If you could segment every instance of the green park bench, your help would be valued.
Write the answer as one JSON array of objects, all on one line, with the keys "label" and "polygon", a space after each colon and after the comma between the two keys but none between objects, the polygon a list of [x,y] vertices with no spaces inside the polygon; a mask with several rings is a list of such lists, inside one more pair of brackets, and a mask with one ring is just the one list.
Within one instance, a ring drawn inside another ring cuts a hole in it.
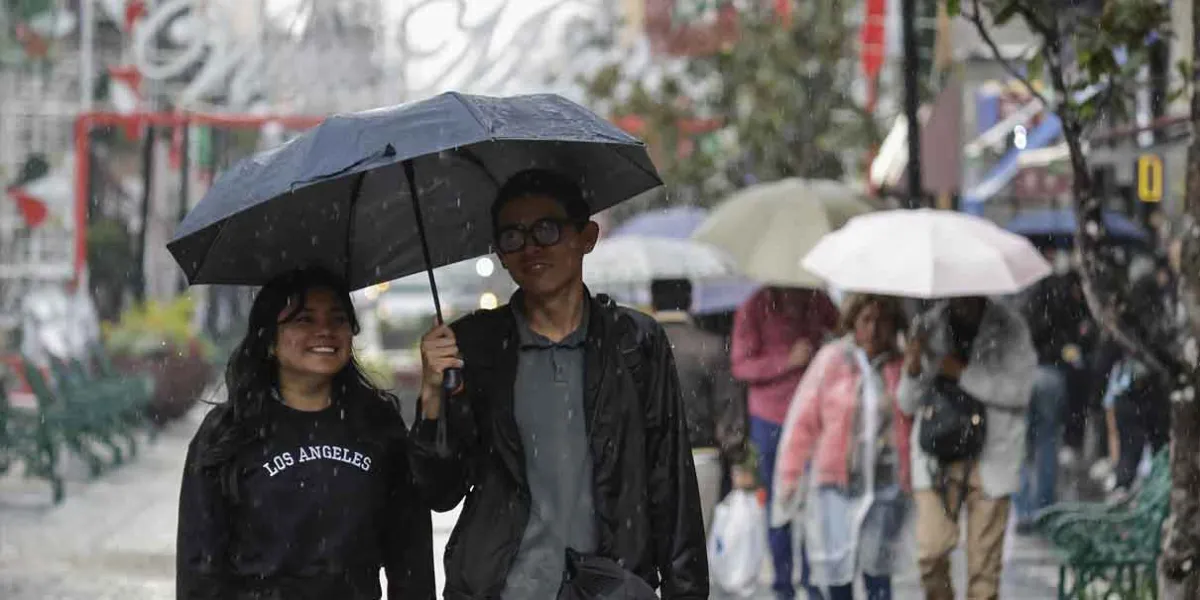
[{"label": "green park bench", "polygon": [[49,365],[54,387],[60,393],[79,400],[79,404],[85,405],[96,428],[103,433],[106,440],[113,440],[113,464],[122,464],[126,456],[120,445],[115,443],[116,437],[124,440],[129,458],[135,457],[138,450],[136,432],[142,427],[141,412],[142,406],[133,394],[136,388],[123,378],[115,377],[93,376],[82,362],[75,360],[64,360],[50,356]]},{"label": "green park bench", "polygon": [[[84,386],[54,385],[31,361],[23,360],[23,372],[27,384],[37,400],[39,414],[55,425],[50,430],[53,441],[64,446],[73,454],[85,462],[92,477],[97,477],[108,467],[120,464],[123,459],[122,449],[116,440],[121,431],[116,425],[116,408]],[[109,456],[105,457],[97,449],[97,445],[106,448]]]},{"label": "green park bench", "polygon": [[1039,531],[1054,545],[1061,557],[1058,588],[1059,600],[1149,600],[1158,598],[1157,579],[1157,563],[1160,552],[1161,530],[1168,513],[1171,483],[1168,452],[1164,450],[1155,456],[1150,473],[1127,499],[1116,503],[1060,503],[1039,513],[1036,522]]},{"label": "green park bench", "polygon": [[40,405],[35,411],[13,405],[4,386],[0,386],[0,474],[5,474],[19,462],[23,468],[23,475],[28,478],[44,479],[52,485],[54,503],[60,503],[64,496],[64,482],[56,468],[58,461],[58,445],[53,432],[58,425],[54,416],[42,413]]},{"label": "green park bench", "polygon": [[141,427],[146,425],[150,441],[155,441],[160,429],[152,425],[146,417],[155,393],[155,380],[153,376],[143,373],[124,373],[115,368],[110,357],[102,345],[93,345],[90,349],[92,364],[91,372],[97,377],[106,380],[119,380],[123,388],[129,421]]}]

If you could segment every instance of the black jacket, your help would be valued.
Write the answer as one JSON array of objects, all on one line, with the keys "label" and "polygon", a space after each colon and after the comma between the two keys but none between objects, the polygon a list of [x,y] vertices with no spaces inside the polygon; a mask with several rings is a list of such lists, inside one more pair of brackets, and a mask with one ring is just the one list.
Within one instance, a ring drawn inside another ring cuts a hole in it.
[{"label": "black jacket", "polygon": [[1028,292],[1023,312],[1029,326],[1031,335],[1038,358],[1039,366],[1065,366],[1064,347],[1075,344],[1081,351],[1087,346],[1083,331],[1090,318],[1089,312],[1075,275],[1052,275],[1038,283]]},{"label": "black jacket", "polygon": [[732,376],[727,345],[722,337],[702,329],[689,321],[659,317],[659,321],[666,333],[674,354],[687,416],[690,443],[693,448],[716,447],[732,462],[740,462],[746,440],[747,414],[744,390],[739,382]]},{"label": "black jacket", "polygon": [[[593,489],[599,554],[612,559],[660,590],[663,599],[706,599],[709,594],[705,536],[678,379],[669,343],[661,327],[651,318],[600,298],[589,300],[589,322],[585,354],[585,411],[594,471]],[[418,485],[436,510],[450,510],[466,497],[464,508],[446,548],[444,598],[455,600],[499,598],[529,517],[530,495],[525,474],[523,447],[513,412],[518,343],[515,319],[508,306],[469,315],[452,326],[464,361],[465,391],[444,405],[446,453],[440,453],[436,442],[439,422],[419,420],[413,431],[412,467]]]},{"label": "black jacket", "polygon": [[[261,429],[266,434],[244,446],[230,459],[235,469],[202,466],[206,449],[231,426],[229,404],[218,405],[208,413],[188,449],[180,499],[177,550],[177,595],[178,599],[265,600],[319,599],[370,600],[380,598],[380,567],[386,569],[389,599],[435,599],[430,511],[414,488],[407,458],[405,426],[394,403],[375,397],[339,400],[330,408],[310,414],[268,400]],[[236,476],[236,487],[220,484],[227,472]]]}]

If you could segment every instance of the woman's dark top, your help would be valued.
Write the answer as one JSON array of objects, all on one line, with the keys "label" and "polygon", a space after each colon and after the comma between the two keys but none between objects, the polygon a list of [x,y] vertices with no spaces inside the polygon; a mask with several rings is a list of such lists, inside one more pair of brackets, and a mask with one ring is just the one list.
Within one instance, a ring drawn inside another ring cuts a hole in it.
[{"label": "woman's dark top", "polygon": [[435,597],[430,513],[417,496],[408,467],[405,426],[394,404],[379,397],[340,400],[321,412],[302,412],[270,399],[261,429],[266,435],[244,447],[231,459],[237,487],[221,486],[221,470],[199,465],[203,450],[229,422],[230,407],[222,404],[209,412],[189,447],[181,492],[177,549],[177,597],[181,599],[317,599],[373,600],[381,597],[380,568],[386,569],[388,599],[427,599]]}]

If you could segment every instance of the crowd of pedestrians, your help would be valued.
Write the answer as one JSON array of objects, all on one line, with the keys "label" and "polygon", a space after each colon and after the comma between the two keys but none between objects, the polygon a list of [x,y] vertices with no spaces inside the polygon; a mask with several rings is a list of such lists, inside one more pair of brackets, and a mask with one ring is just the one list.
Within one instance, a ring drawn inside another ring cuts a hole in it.
[{"label": "crowd of pedestrians", "polygon": [[[1134,485],[1141,456],[1165,445],[1167,411],[1162,389],[1144,366],[1117,351],[1089,318],[1077,278],[1067,267],[1015,298],[961,297],[919,303],[882,295],[846,294],[838,306],[824,291],[766,286],[738,307],[728,331],[712,330],[690,315],[692,284],[680,278],[654,281],[650,316],[589,292],[581,265],[600,237],[577,185],[550,171],[530,170],[514,176],[500,190],[491,211],[495,249],[519,288],[507,305],[433,328],[421,341],[423,374],[418,412],[405,428],[394,397],[372,385],[354,361],[351,339],[358,326],[345,282],[318,268],[284,274],[258,292],[247,330],[226,371],[228,401],[211,410],[189,450],[180,509],[178,588],[180,598],[379,598],[378,570],[386,568],[390,598],[708,598],[711,590],[706,543],[718,501],[732,490],[763,489],[773,592],[779,598],[850,600],[859,584],[871,600],[891,599],[893,575],[914,561],[928,599],[954,598],[949,556],[961,543],[966,548],[969,598],[998,598],[1010,512],[1026,535],[1037,513],[1057,500],[1059,466],[1083,450],[1084,424],[1106,410],[1098,437],[1114,494]],[[446,511],[462,504],[462,512],[445,551],[445,589],[434,590],[428,510]],[[1138,297],[1147,303],[1164,302],[1168,270],[1156,268],[1138,282]],[[905,531],[915,531],[915,557],[907,552]]]}]

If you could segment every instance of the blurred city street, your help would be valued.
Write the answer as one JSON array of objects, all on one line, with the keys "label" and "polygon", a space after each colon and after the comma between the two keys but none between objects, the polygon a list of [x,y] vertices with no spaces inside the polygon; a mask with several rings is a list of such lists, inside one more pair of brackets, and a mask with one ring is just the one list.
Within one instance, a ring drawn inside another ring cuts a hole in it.
[{"label": "blurred city street", "polygon": [[[925,552],[927,588],[1007,600],[1200,598],[1199,543],[1183,517],[1200,511],[1200,414],[1195,349],[1200,346],[1200,83],[1200,11],[1192,0],[974,0],[10,0],[0,3],[0,600],[211,598],[362,598],[381,562],[392,561],[394,595],[432,596],[430,567],[403,552],[430,544],[397,496],[448,506],[469,483],[473,495],[448,559],[453,596],[564,597],[654,597],[637,576],[660,571],[668,595],[702,597],[699,555],[710,553],[708,578],[745,600],[790,600],[798,532],[831,598],[923,598],[916,539]],[[433,516],[436,585],[444,586],[443,558],[459,509]],[[406,440],[379,394],[399,396],[403,418],[442,419]],[[187,448],[213,401],[231,403],[209,432],[186,470]],[[596,547],[606,560],[577,562],[570,550]],[[394,475],[404,461],[422,480],[410,488]]]},{"label": "blurred city street", "polygon": [[[87,481],[82,468],[69,469],[68,499],[57,508],[51,505],[46,484],[10,476],[0,480],[0,598],[10,600],[166,600],[174,598],[174,554],[179,483],[186,446],[206,407],[200,406],[186,418],[169,426],[154,444],[146,446],[136,462],[94,481]],[[1035,599],[1054,598],[1056,570],[1050,552],[1032,538],[1014,536],[1010,545],[1004,576],[1003,598]],[[442,580],[440,556],[457,516],[457,512],[433,515],[439,587]],[[911,571],[897,579],[897,599],[920,599],[915,573]],[[962,553],[955,557],[958,574],[962,581]],[[768,600],[771,595],[765,592],[759,597]]]}]

